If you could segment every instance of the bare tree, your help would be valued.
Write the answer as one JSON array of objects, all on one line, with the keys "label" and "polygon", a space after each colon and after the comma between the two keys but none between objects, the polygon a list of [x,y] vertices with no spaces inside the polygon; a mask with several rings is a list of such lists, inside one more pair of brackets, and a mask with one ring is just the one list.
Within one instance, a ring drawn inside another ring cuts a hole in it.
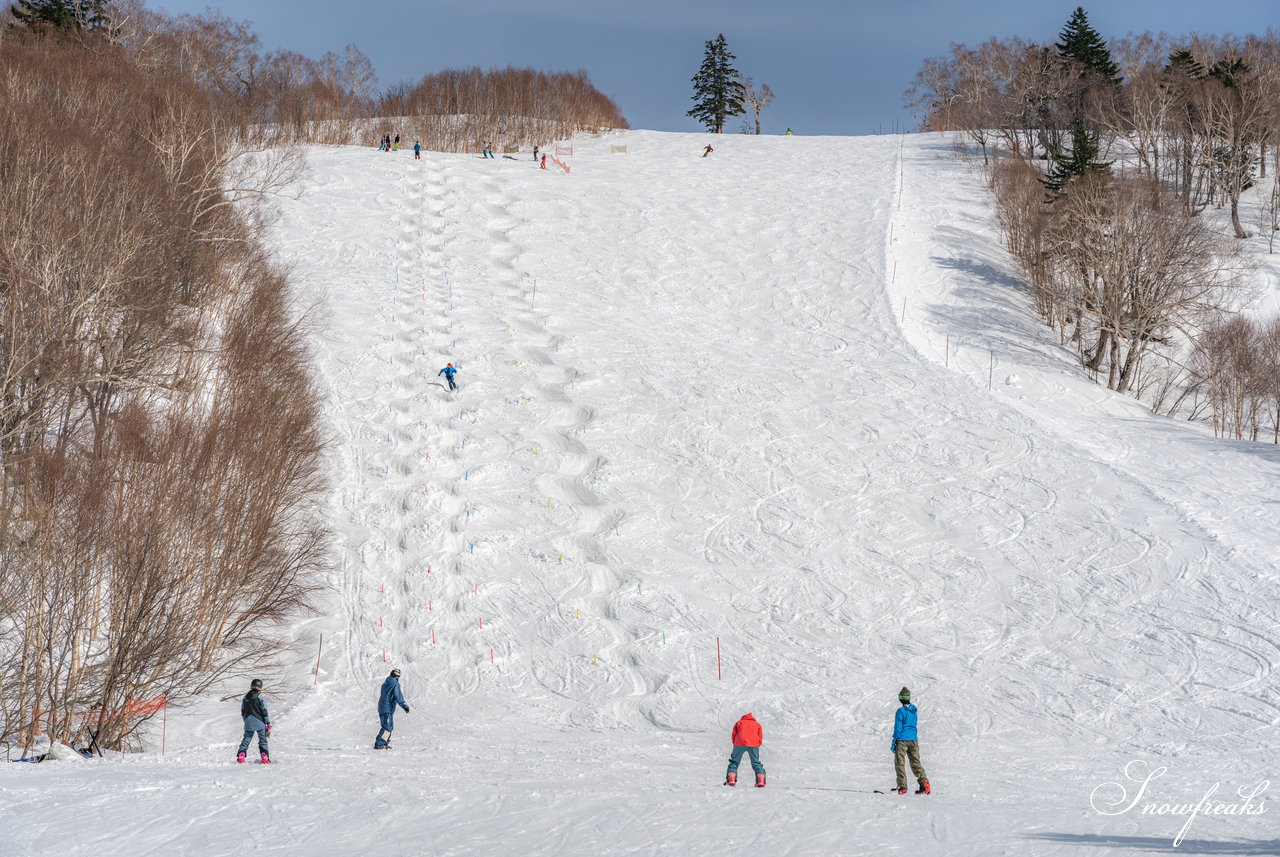
[{"label": "bare tree", "polygon": [[[743,76],[739,78],[743,88],[745,105],[751,113],[754,121],[754,135],[762,134],[761,121],[761,112],[772,103],[775,96],[769,84],[761,84],[758,88],[752,78],[748,76]],[[744,117],[744,127],[750,127],[747,122]]]}]

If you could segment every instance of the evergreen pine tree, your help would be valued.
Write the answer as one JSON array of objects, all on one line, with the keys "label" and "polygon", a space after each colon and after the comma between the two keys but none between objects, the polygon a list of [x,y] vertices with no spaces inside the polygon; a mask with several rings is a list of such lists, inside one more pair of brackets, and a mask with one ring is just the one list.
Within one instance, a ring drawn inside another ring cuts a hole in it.
[{"label": "evergreen pine tree", "polygon": [[1202,64],[1196,60],[1189,50],[1180,49],[1170,53],[1166,71],[1179,72],[1193,79],[1199,80],[1205,78],[1206,73]]},{"label": "evergreen pine tree", "polygon": [[1070,154],[1065,156],[1054,156],[1052,166],[1042,182],[1053,194],[1060,193],[1071,180],[1088,172],[1109,170],[1110,162],[1100,162],[1096,160],[1099,148],[1097,136],[1089,132],[1083,122],[1077,122],[1072,129],[1072,144]]},{"label": "evergreen pine tree", "polygon": [[103,8],[103,0],[19,0],[10,7],[14,20],[10,27],[22,26],[39,34],[47,29],[67,31],[98,28],[107,24]]},{"label": "evergreen pine tree", "polygon": [[694,107],[685,114],[703,123],[710,131],[721,132],[727,119],[745,114],[745,92],[738,71],[730,64],[736,57],[728,51],[724,34],[719,34],[715,41],[706,41],[704,60],[698,72],[691,78],[694,85]]},{"label": "evergreen pine tree", "polygon": [[1079,62],[1089,71],[1097,74],[1112,83],[1120,83],[1119,69],[1112,60],[1109,50],[1099,33],[1089,24],[1083,7],[1077,7],[1059,37],[1060,41],[1054,45],[1061,57]]}]

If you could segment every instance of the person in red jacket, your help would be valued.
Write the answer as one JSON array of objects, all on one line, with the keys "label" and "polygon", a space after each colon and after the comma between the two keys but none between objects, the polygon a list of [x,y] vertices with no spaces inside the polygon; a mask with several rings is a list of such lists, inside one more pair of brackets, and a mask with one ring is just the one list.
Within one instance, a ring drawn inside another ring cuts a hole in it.
[{"label": "person in red jacket", "polygon": [[733,747],[729,761],[725,785],[736,786],[738,766],[744,753],[749,755],[753,769],[756,775],[756,787],[764,787],[766,771],[760,760],[759,751],[763,738],[762,728],[751,713],[747,713],[734,725],[731,736]]}]

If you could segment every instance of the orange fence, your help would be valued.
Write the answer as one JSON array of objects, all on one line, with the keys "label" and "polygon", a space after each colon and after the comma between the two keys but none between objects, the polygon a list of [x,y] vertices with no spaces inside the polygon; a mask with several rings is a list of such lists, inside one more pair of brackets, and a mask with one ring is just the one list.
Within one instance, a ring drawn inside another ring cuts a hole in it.
[{"label": "orange fence", "polygon": [[56,734],[61,731],[72,732],[86,726],[92,726],[107,722],[122,722],[137,718],[147,717],[161,712],[166,708],[167,700],[165,694],[150,700],[138,700],[130,699],[122,708],[82,711],[43,711],[37,707],[32,710],[33,721],[38,725],[43,725],[49,734]]}]

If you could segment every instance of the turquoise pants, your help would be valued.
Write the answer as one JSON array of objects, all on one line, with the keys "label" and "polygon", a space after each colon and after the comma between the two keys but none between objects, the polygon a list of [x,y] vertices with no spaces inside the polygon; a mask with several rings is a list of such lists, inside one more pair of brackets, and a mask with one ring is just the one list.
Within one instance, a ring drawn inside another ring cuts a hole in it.
[{"label": "turquoise pants", "polygon": [[760,747],[744,746],[735,745],[732,750],[729,761],[728,772],[737,772],[742,757],[744,753],[749,755],[753,770],[757,774],[761,774],[765,773],[765,769],[760,760],[759,751]]}]

